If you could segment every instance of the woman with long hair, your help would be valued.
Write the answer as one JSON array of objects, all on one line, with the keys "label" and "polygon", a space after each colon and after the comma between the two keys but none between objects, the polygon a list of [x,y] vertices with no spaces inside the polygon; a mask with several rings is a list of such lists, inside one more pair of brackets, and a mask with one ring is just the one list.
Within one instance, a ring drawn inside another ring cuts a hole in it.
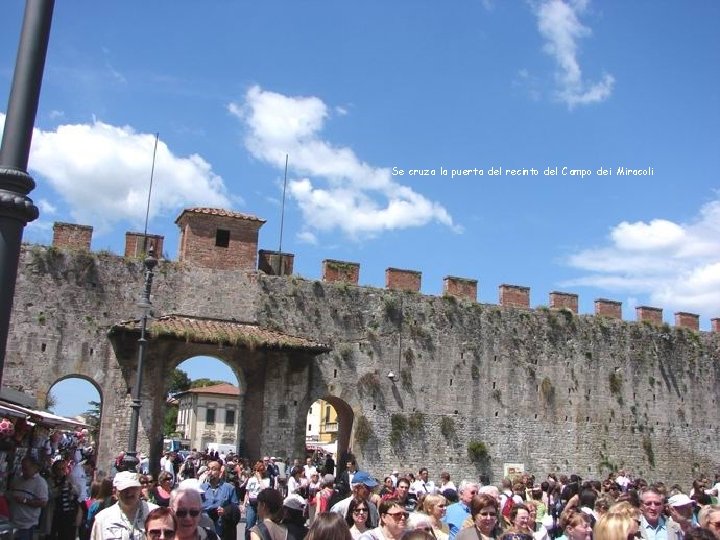
[{"label": "woman with long hair", "polygon": [[612,506],[609,510],[600,517],[593,531],[593,538],[597,540],[628,540],[639,535],[639,529],[641,512],[628,503],[621,503]]},{"label": "woman with long hair", "polygon": [[461,530],[455,537],[456,540],[483,540],[498,539],[502,532],[499,522],[500,511],[498,500],[488,494],[474,495],[470,503],[470,510],[473,526]]},{"label": "woman with long hair", "polygon": [[369,508],[367,500],[355,497],[351,500],[345,517],[345,521],[349,528],[353,540],[356,540],[370,528],[368,521],[369,519]]},{"label": "woman with long hair", "polygon": [[566,540],[592,540],[592,528],[590,522],[590,516],[583,512],[574,508],[562,512],[560,519],[560,526],[563,531],[563,535],[559,538]]},{"label": "woman with long hair", "polygon": [[324,512],[317,515],[309,530],[305,540],[352,540],[351,531],[346,522],[339,514],[332,512]]}]

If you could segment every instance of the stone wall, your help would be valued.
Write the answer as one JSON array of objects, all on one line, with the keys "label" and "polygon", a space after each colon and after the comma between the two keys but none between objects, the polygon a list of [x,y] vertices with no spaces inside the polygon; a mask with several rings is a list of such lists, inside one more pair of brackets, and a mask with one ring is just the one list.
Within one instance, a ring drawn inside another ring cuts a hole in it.
[{"label": "stone wall", "polygon": [[[341,423],[353,418],[352,446],[362,465],[376,475],[427,465],[433,471],[447,470],[457,479],[485,474],[497,482],[504,462],[522,462],[529,471],[577,472],[585,477],[599,477],[612,468],[627,466],[647,478],[686,484],[695,471],[713,473],[720,465],[715,446],[720,432],[720,335],[649,322],[630,322],[608,317],[575,314],[571,309],[526,308],[529,290],[517,287],[519,308],[481,304],[451,295],[436,297],[401,290],[359,287],[345,281],[325,282],[247,271],[217,270],[163,260],[155,271],[153,305],[157,314],[179,314],[247,322],[330,345],[332,351],[318,356],[181,342],[150,341],[142,394],[140,447],[156,455],[162,440],[161,431],[168,372],[182,361],[196,355],[215,356],[233,367],[246,394],[242,409],[243,448],[251,458],[264,454],[297,455],[302,452],[306,412],[315,399],[324,398],[342,408]],[[104,463],[127,445],[130,393],[136,374],[137,354],[135,341],[113,346],[106,333],[116,322],[140,316],[135,305],[143,284],[142,261],[115,256],[27,245],[22,250],[3,383],[42,398],[59,379],[74,375],[89,379],[100,388],[103,406],[99,454]]]}]

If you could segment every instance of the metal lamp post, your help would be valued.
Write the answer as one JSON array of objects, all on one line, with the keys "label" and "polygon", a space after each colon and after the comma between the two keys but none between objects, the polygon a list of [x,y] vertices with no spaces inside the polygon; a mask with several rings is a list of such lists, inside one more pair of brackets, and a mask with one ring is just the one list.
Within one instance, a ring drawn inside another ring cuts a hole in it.
[{"label": "metal lamp post", "polygon": [[54,5],[54,0],[27,0],[22,29],[0,151],[0,384],[4,365],[11,310],[15,289],[23,228],[29,222],[37,219],[39,212],[28,195],[35,186],[34,180],[26,173],[34,123],[38,105]]},{"label": "metal lamp post", "polygon": [[137,456],[137,443],[141,402],[141,391],[143,371],[143,367],[147,345],[146,333],[148,320],[152,306],[150,297],[154,275],[153,271],[159,262],[154,256],[154,250],[151,246],[144,261],[145,275],[143,293],[137,305],[142,311],[140,334],[138,342],[138,355],[136,381],[133,390],[131,409],[132,408],[128,438],[128,448],[123,460],[126,470],[137,471],[139,460]]}]

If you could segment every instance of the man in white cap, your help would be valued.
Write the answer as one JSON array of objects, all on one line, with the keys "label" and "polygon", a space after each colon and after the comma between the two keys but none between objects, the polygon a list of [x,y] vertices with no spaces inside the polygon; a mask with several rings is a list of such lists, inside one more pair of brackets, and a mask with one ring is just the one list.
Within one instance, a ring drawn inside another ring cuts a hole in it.
[{"label": "man in white cap", "polygon": [[137,473],[124,471],[116,474],[113,480],[113,485],[118,502],[110,507],[103,510],[96,515],[90,538],[92,540],[103,540],[114,539],[122,537],[131,540],[145,540],[144,522],[149,512],[158,506],[140,499],[141,487]]},{"label": "man in white cap", "polygon": [[695,519],[693,510],[694,506],[694,501],[684,493],[671,496],[668,500],[667,508],[671,520],[679,525],[684,536],[694,527],[699,526]]}]

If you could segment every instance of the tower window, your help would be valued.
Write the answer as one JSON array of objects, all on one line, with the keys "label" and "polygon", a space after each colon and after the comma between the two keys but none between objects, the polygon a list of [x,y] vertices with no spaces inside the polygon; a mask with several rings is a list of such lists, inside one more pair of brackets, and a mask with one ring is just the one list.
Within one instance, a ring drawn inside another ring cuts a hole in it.
[{"label": "tower window", "polygon": [[215,245],[218,247],[222,247],[226,248],[229,246],[230,238],[230,230],[216,229],[216,236]]}]

